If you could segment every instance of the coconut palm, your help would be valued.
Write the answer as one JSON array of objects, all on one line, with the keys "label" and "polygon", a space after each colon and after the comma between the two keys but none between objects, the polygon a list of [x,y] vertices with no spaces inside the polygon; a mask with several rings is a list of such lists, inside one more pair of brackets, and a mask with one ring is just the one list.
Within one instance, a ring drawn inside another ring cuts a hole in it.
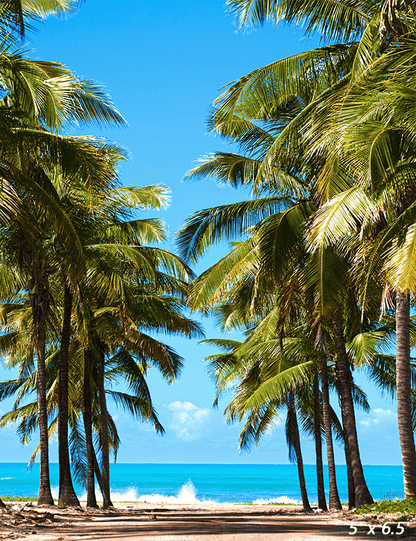
[{"label": "coconut palm", "polygon": [[[65,190],[59,189],[64,207],[72,206],[72,217],[76,222],[80,232],[86,255],[88,278],[78,278],[77,338],[87,371],[84,383],[84,422],[86,430],[86,445],[91,438],[87,472],[94,482],[94,452],[92,441],[93,402],[91,398],[92,389],[97,388],[100,417],[99,421],[103,472],[101,478],[105,506],[111,505],[109,494],[108,441],[108,417],[104,392],[104,355],[110,354],[110,366],[117,359],[126,363],[125,373],[128,378],[132,370],[136,372],[135,379],[141,374],[128,351],[133,352],[140,360],[144,373],[148,363],[158,364],[164,376],[172,382],[179,373],[180,359],[168,346],[161,344],[145,334],[140,328],[161,329],[165,332],[185,334],[189,336],[200,334],[200,327],[180,314],[181,298],[185,295],[189,271],[178,258],[162,250],[145,246],[145,241],[163,238],[164,233],[158,220],[124,220],[134,207],[159,206],[166,201],[166,190],[159,186],[138,189],[130,188],[116,188],[106,193],[106,208],[101,197],[94,213],[91,209],[91,201],[73,184]],[[48,254],[58,260],[53,264],[56,268],[68,261],[61,247],[56,243],[49,246]],[[87,504],[96,505],[94,490],[89,487]],[[121,400],[135,409],[134,400],[125,395]],[[70,322],[71,310],[66,301],[64,314]],[[66,201],[71,193],[75,193],[79,199],[77,209],[76,200]],[[139,384],[137,388],[137,399],[144,394]],[[68,300],[68,284],[65,283],[64,300]],[[99,377],[88,380],[98,367]],[[150,402],[148,416],[155,416]],[[77,274],[67,274],[72,280]],[[93,343],[100,344],[98,350]],[[138,410],[143,412],[143,405]],[[62,365],[59,374],[61,379]]]},{"label": "coconut palm", "polygon": [[[16,40],[24,34],[27,19],[36,19],[52,13],[62,13],[75,7],[76,1],[42,0],[38,2],[6,2],[1,5],[0,24],[3,36],[0,57],[1,114],[2,136],[0,143],[0,156],[2,183],[2,221],[20,223],[21,242],[28,242],[29,250],[20,250],[20,262],[32,268],[29,286],[32,291],[33,314],[36,322],[39,349],[38,358],[42,369],[44,360],[44,326],[49,309],[47,270],[37,251],[33,222],[21,195],[30,193],[49,215],[53,214],[52,223],[56,224],[65,242],[76,241],[73,230],[56,202],[55,194],[49,190],[40,164],[48,153],[50,160],[60,161],[66,171],[73,167],[64,150],[70,141],[47,132],[45,128],[60,130],[69,122],[102,121],[109,123],[124,123],[123,119],[110,102],[101,87],[87,81],[80,81],[65,67],[57,63],[29,61],[20,51],[12,52],[16,45]],[[41,474],[40,503],[53,503],[48,480],[47,455],[47,427],[44,392],[43,369],[38,374],[40,408],[39,412],[42,447]],[[90,150],[89,155],[90,164],[84,160],[84,166],[91,167],[98,156],[93,157]],[[80,172],[80,160],[73,155],[78,165],[74,167]],[[72,138],[73,147],[79,144]]]},{"label": "coconut palm", "polygon": [[[399,53],[392,45],[397,37],[411,29],[412,23],[407,3],[388,5],[385,11],[382,4],[362,2],[358,7],[347,2],[334,4],[330,2],[290,2],[229,0],[228,5],[239,15],[241,24],[264,22],[268,18],[290,21],[306,21],[309,34],[319,29],[326,40],[348,40],[360,38],[360,43],[346,43],[328,50],[325,60],[312,69],[315,52],[293,58],[280,63],[276,63],[256,71],[233,84],[217,101],[217,107],[210,119],[210,125],[220,133],[229,136],[246,148],[252,147],[254,138],[259,138],[260,129],[273,118],[272,112],[295,95],[305,98],[310,81],[314,92],[306,107],[298,100],[301,111],[271,145],[267,132],[263,131],[263,145],[255,146],[262,160],[260,165],[256,159],[244,159],[235,155],[215,155],[198,171],[210,174],[217,173],[220,178],[238,182],[251,171],[256,187],[270,185],[270,178],[276,179],[276,166],[288,172],[288,165],[294,167],[293,151],[302,156],[298,149],[306,142],[300,142],[294,128],[306,125],[307,145],[314,147],[309,160],[310,168],[320,167],[321,171],[317,185],[321,202],[349,185],[347,174],[343,170],[335,176],[336,182],[328,182],[339,160],[339,150],[345,139],[328,152],[329,145],[324,145],[319,134],[325,131],[328,118],[334,119],[333,109],[342,110],[341,118],[352,123],[350,109],[343,107],[348,98],[353,106],[356,95],[365,89],[368,75],[386,65],[395,76],[399,62],[402,67],[412,65],[405,47],[405,38],[402,38]],[[348,368],[342,317],[335,310],[332,324],[337,343],[339,364],[342,375],[341,381],[348,381]],[[370,497],[363,483],[362,468],[358,467],[356,474],[359,478],[358,502],[370,501]],[[349,414],[344,419],[350,426],[352,440],[356,441],[351,420],[352,408],[349,389],[343,391]],[[196,252],[204,246],[203,241],[194,241],[190,248]],[[357,444],[353,443],[353,464],[357,464]],[[407,434],[410,428],[409,403],[407,399]],[[211,241],[220,235],[211,228]],[[342,51],[344,55],[343,68],[339,69]],[[386,81],[386,72],[375,81]],[[357,165],[364,154],[360,154],[354,159]],[[327,268],[321,267],[320,276],[327,272]],[[254,129],[250,124],[254,118],[256,122]],[[343,125],[340,120],[337,124],[341,130]],[[227,175],[227,169],[234,172]],[[320,117],[325,120],[316,122]],[[374,90],[372,85],[369,94]]]},{"label": "coconut palm", "polygon": [[[414,126],[411,118],[413,105],[409,92],[412,79],[412,70],[408,71],[409,60],[413,54],[404,37],[398,41],[401,48],[387,52],[368,69],[367,84],[359,84],[347,95],[343,106],[332,118],[333,135],[340,133],[341,123],[345,138],[333,147],[325,176],[322,181],[332,192],[333,196],[318,213],[311,236],[312,244],[335,243],[354,260],[357,268],[357,280],[360,284],[364,310],[373,300],[370,287],[375,280],[382,280],[384,305],[396,298],[397,331],[398,414],[403,461],[406,497],[415,495],[415,458],[411,414],[409,311],[408,292],[413,291],[415,286],[412,270],[413,260],[411,250],[414,227],[413,213],[414,199]],[[339,177],[346,179],[346,172],[350,180],[338,185]],[[354,256],[358,251],[366,260]],[[361,245],[356,233],[361,230]],[[328,181],[332,170],[334,183]],[[407,21],[408,31],[412,29],[411,22]],[[323,144],[328,147],[329,139]]]},{"label": "coconut palm", "polygon": [[[159,220],[126,220],[136,209],[159,208],[167,202],[166,188],[160,186],[151,186],[143,188],[116,188],[105,193],[105,197],[99,197],[98,204],[91,207],[91,201],[84,201],[85,211],[79,208],[75,211],[78,224],[85,223],[83,234],[84,250],[86,254],[88,274],[81,278],[75,276],[75,285],[77,293],[78,335],[84,342],[85,376],[87,381],[84,388],[84,422],[86,426],[86,440],[90,463],[88,469],[89,477],[88,504],[95,505],[93,493],[94,485],[93,449],[88,411],[91,409],[88,377],[95,365],[99,366],[98,374],[100,385],[98,385],[102,428],[100,432],[103,468],[104,506],[110,506],[109,485],[108,439],[104,386],[104,356],[114,350],[114,345],[120,341],[120,336],[109,339],[103,333],[105,314],[119,317],[126,337],[129,325],[137,326],[137,321],[141,320],[140,327],[147,326],[172,332],[184,333],[190,336],[200,331],[195,324],[179,315],[179,299],[170,300],[171,295],[185,295],[185,282],[189,276],[189,272],[179,259],[165,251],[147,246],[149,242],[163,240],[166,234]],[[155,345],[153,356],[159,355],[161,363],[164,356]],[[99,318],[93,313],[95,305],[104,313]],[[151,284],[151,296],[146,291],[147,283]],[[165,375],[173,381],[169,369]],[[145,345],[143,334],[141,340],[143,349]],[[98,343],[101,347],[93,347]],[[117,319],[111,325],[116,325]]]},{"label": "coconut palm", "polygon": [[[20,364],[20,374],[18,379],[1,383],[1,398],[17,394],[15,408],[2,418],[2,424],[19,422],[18,431],[23,443],[28,443],[34,430],[38,426],[37,405],[36,401],[21,405],[22,399],[33,392],[36,379],[36,367],[26,349],[23,353],[25,341],[21,340],[22,355],[13,355],[8,362],[11,367]],[[126,370],[115,358],[110,360],[106,372],[106,380],[113,381],[124,378],[128,381],[132,394],[115,390],[107,391],[116,402],[124,405],[135,417],[153,424],[158,432],[163,432],[163,428],[160,424],[153,408],[141,365],[132,360],[135,369]],[[75,477],[79,484],[85,484],[87,473],[85,439],[80,431],[79,422],[82,412],[80,408],[82,401],[82,386],[77,383],[82,382],[83,354],[76,342],[71,341],[71,355],[69,397],[69,413],[71,452],[71,459]],[[57,429],[59,400],[58,392],[59,352],[55,343],[48,350],[46,365],[48,395],[48,410],[50,418],[49,434],[54,435]],[[109,443],[115,454],[120,443],[114,421],[110,415],[109,420]],[[98,400],[94,399],[95,408],[93,413],[94,431],[97,435],[101,431],[100,414]],[[8,313],[10,326],[10,318],[14,318],[16,322],[18,307]],[[19,338],[23,338],[25,329],[15,330],[11,334],[19,333]],[[2,345],[6,351],[10,351],[10,344],[5,339]],[[32,455],[32,463],[39,451],[39,444]],[[98,470],[97,477],[102,487],[102,480]],[[30,320],[30,309],[25,308]],[[98,393],[95,387],[94,396]]]},{"label": "coconut palm", "polygon": [[[385,131],[386,123],[390,123],[389,129],[397,129],[397,123],[412,124],[412,111],[414,100],[409,99],[411,93],[412,61],[408,58],[414,55],[409,41],[414,35],[414,15],[407,2],[390,2],[368,5],[362,2],[359,8],[362,14],[372,15],[372,22],[363,20],[359,30],[358,18],[351,13],[358,5],[350,6],[347,2],[337,3],[337,9],[331,11],[331,2],[289,2],[285,3],[264,1],[229,0],[228,4],[237,12],[243,25],[249,21],[255,23],[264,22],[267,18],[278,19],[283,17],[287,21],[306,20],[310,32],[320,29],[326,39],[339,39],[346,32],[350,35],[356,31],[372,48],[367,47],[368,54],[361,54],[352,73],[354,84],[344,95],[335,97],[337,114],[332,111],[330,124],[337,115],[338,132],[345,130],[345,122],[354,125],[353,131],[341,139],[332,152],[332,164],[326,167],[326,181],[335,172],[331,186],[338,186],[333,194],[351,187],[351,183],[345,173],[345,155],[355,171],[349,166],[349,178],[361,184],[364,178],[363,169],[370,169],[365,164],[367,160],[362,152],[364,145],[368,148],[376,141],[378,150],[368,154],[371,160],[377,160],[382,179],[391,166],[389,162],[391,136]],[[403,269],[403,276],[409,276],[408,266],[398,262],[398,254],[396,249],[396,258],[387,266],[397,274],[393,280],[396,286],[397,338],[398,413],[404,472],[406,497],[415,497],[416,481],[414,474],[416,467],[415,445],[411,428],[410,356],[409,337],[409,301],[407,291],[414,290],[406,278],[399,286],[397,278]],[[408,128],[400,132],[400,141],[408,141]],[[328,103],[322,109],[328,119]],[[322,128],[322,122],[319,128],[313,126],[313,132]],[[373,55],[377,49],[384,54]],[[409,192],[405,206],[409,206],[409,196]],[[347,140],[350,149],[344,148]],[[332,24],[338,20],[338,28]],[[320,185],[325,186],[324,177]],[[377,157],[376,152],[384,153]],[[370,178],[374,179],[374,171]],[[322,140],[319,144],[322,150]],[[358,97],[357,103],[353,100]]]},{"label": "coconut palm", "polygon": [[244,348],[243,344],[230,343],[227,339],[222,343],[217,339],[210,341],[216,345],[229,350],[230,353],[213,355],[205,359],[211,362],[211,372],[214,376],[218,391],[216,402],[225,387],[232,385],[235,390],[233,399],[227,406],[225,411],[228,421],[244,420],[244,425],[240,435],[239,449],[248,449],[254,442],[258,445],[262,435],[271,428],[282,410],[287,408],[286,429],[286,437],[289,450],[289,459],[297,464],[300,489],[304,511],[311,511],[307,495],[296,410],[295,391],[296,387],[270,399],[262,401],[261,405],[245,407],[244,402],[250,398],[252,389],[262,385],[263,379],[261,374],[263,370],[270,373],[273,361],[268,355],[263,361],[263,369],[259,365],[259,361],[250,363],[246,357],[240,358],[239,349]]},{"label": "coconut palm", "polygon": [[[324,159],[318,159],[312,164],[306,164],[302,159],[303,145],[298,133],[298,126],[321,96],[339,84],[340,73],[350,68],[356,53],[356,45],[339,49],[322,49],[278,62],[254,72],[234,83],[217,101],[217,107],[211,115],[210,124],[215,130],[236,142],[246,151],[245,155],[219,153],[208,158],[205,163],[191,172],[191,176],[210,175],[235,185],[252,184],[254,195],[268,195],[243,203],[199,212],[194,215],[178,235],[185,256],[195,259],[200,256],[209,244],[233,233],[241,234],[249,223],[256,224],[256,241],[260,247],[262,272],[276,280],[283,265],[299,256],[298,248],[303,244],[302,237],[308,218],[315,210],[316,197],[315,186]],[[345,419],[353,441],[354,464],[360,464],[351,400],[351,387],[342,390],[350,413]],[[355,471],[359,502],[371,501],[362,472],[362,466]],[[342,354],[346,339],[338,332],[336,336],[340,345],[338,358],[344,377],[341,382],[350,380],[346,356]],[[208,297],[217,285],[196,289],[197,293],[191,295],[191,302],[203,303],[203,297]],[[337,299],[340,293],[339,289],[331,292],[327,315],[332,320],[338,305]],[[296,75],[291,79],[283,79],[291,68]],[[224,279],[224,288],[217,288],[217,299],[228,285]],[[288,209],[277,213],[278,205]],[[302,75],[308,83],[300,83]],[[309,78],[313,78],[314,86],[309,84]],[[308,275],[306,283],[314,281]]]},{"label": "coconut palm", "polygon": [[[301,328],[297,330],[294,322],[288,325],[283,339],[281,324],[277,314],[285,313],[278,300],[277,306],[271,309],[270,314],[263,319],[242,345],[234,341],[215,339],[207,342],[225,349],[227,353],[209,357],[219,395],[229,389],[229,385],[234,383],[235,397],[226,409],[230,419],[241,419],[247,413],[247,419],[240,437],[240,446],[246,446],[252,442],[258,443],[259,439],[283,405],[281,400],[290,389],[296,389],[299,411],[302,416],[304,427],[320,442],[316,429],[319,424],[316,420],[321,418],[319,405],[319,416],[314,419],[314,393],[311,386],[321,365],[322,350],[313,345],[313,340],[306,338],[310,331],[305,324],[306,319],[303,313],[299,315],[303,323]],[[239,314],[242,306],[235,291],[230,290],[226,297],[227,306],[221,306],[221,321],[233,324],[239,319],[239,315],[233,318],[232,313]],[[294,367],[305,355],[314,361],[314,375],[308,373],[308,363],[301,365],[297,370],[295,379],[291,374],[293,369],[283,369],[282,350],[286,361],[290,360]],[[331,506],[340,505],[339,498],[333,498],[336,493],[336,482],[331,484]],[[303,475],[300,467],[299,475],[303,502],[306,507],[306,495]],[[368,406],[358,390],[354,388],[354,397],[368,410]],[[247,288],[241,287],[241,277],[236,284],[236,289],[240,289],[240,296],[247,297]],[[323,492],[322,479],[318,484],[318,492]],[[324,497],[320,497],[320,506],[326,507]],[[331,438],[330,427],[326,437]],[[315,396],[319,401],[319,391]],[[310,392],[305,394],[310,385]],[[319,473],[319,457],[317,467]]]},{"label": "coconut palm", "polygon": [[[184,333],[190,336],[200,331],[192,322],[175,314],[179,308],[180,298],[168,300],[175,290],[177,294],[184,295],[184,283],[182,279],[186,277],[186,271],[178,259],[165,252],[138,246],[134,247],[136,251],[136,260],[132,262],[130,269],[126,268],[127,275],[125,279],[114,280],[114,269],[121,264],[117,261],[119,256],[110,250],[115,246],[112,242],[107,253],[106,262],[95,260],[100,266],[96,269],[91,265],[88,282],[81,287],[86,289],[79,299],[84,331],[78,326],[78,332],[86,344],[92,344],[95,333],[102,348],[98,353],[98,361],[101,365],[99,381],[103,382],[103,366],[105,353],[112,351],[121,338],[113,332],[108,339],[104,333],[104,315],[117,317],[127,337],[130,328],[135,342],[145,348],[145,335],[138,331],[139,327],[161,329],[170,332]],[[101,383],[101,412],[104,417],[102,433],[103,461],[104,472],[103,479],[109,494],[109,481],[108,458],[105,439],[105,408],[103,388]],[[161,272],[165,265],[179,273],[177,279]],[[94,248],[101,254],[106,247],[102,243],[90,248],[90,255],[96,258],[98,254],[94,254]],[[94,349],[89,345],[88,350],[89,371],[93,365]],[[103,313],[101,317],[94,317],[91,311],[96,304]],[[162,348],[160,361],[169,362],[169,358]],[[146,280],[151,284],[150,291],[146,295]],[[173,378],[167,365],[165,377]],[[142,253],[141,267],[137,268],[140,252]],[[102,274],[106,269],[108,273],[108,280]],[[174,375],[178,372],[173,363]],[[107,504],[105,498],[105,505],[111,505],[107,497]],[[157,349],[154,349],[154,363]],[[109,325],[107,333],[111,330]],[[146,355],[144,349],[141,353]],[[89,400],[85,394],[84,399]],[[92,297],[90,291],[94,292]]]}]

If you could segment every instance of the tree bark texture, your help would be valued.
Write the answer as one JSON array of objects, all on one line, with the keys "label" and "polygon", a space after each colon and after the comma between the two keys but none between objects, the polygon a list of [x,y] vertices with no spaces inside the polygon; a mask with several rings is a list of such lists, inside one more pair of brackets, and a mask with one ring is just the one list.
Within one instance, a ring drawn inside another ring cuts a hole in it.
[{"label": "tree bark texture", "polygon": [[310,506],[307,494],[305,478],[304,473],[303,460],[301,451],[299,431],[297,421],[296,411],[295,400],[293,392],[289,392],[289,410],[288,414],[292,417],[293,422],[292,427],[292,443],[295,451],[298,471],[299,482],[300,488],[303,507],[304,511],[311,512],[312,510]]},{"label": "tree bark texture", "polygon": [[318,507],[326,512],[327,508],[325,494],[324,479],[323,472],[322,449],[321,418],[320,396],[319,381],[319,376],[317,372],[314,376],[313,388],[314,398],[314,436],[315,440],[316,462],[317,483],[318,499]]},{"label": "tree bark texture", "polygon": [[37,375],[37,394],[38,416],[40,439],[40,485],[38,501],[38,505],[54,505],[54,501],[52,496],[50,484],[49,465],[48,430],[48,420],[45,375],[45,359],[46,345],[45,330],[43,326],[38,329],[38,352]]},{"label": "tree bark texture", "polygon": [[94,475],[94,453],[92,431],[92,409],[91,386],[91,373],[90,352],[88,348],[84,348],[84,409],[83,413],[87,455],[87,507],[97,508],[98,507],[95,494]]},{"label": "tree bark texture", "polygon": [[46,389],[46,369],[45,365],[46,353],[46,332],[45,328],[49,313],[49,294],[48,279],[43,265],[33,259],[32,264],[32,278],[27,288],[31,290],[30,297],[32,313],[37,340],[37,382],[36,384],[37,392],[38,419],[40,439],[40,483],[38,504],[50,506],[54,504],[50,485],[49,462],[48,419]]},{"label": "tree bark texture", "polygon": [[99,355],[100,355],[98,375],[98,391],[100,408],[101,422],[101,433],[100,433],[102,453],[102,473],[104,493],[103,494],[103,508],[113,507],[110,496],[110,480],[109,457],[108,419],[108,414],[106,405],[105,388],[104,382],[105,374],[105,357],[104,352],[100,351]]},{"label": "tree bark texture", "polygon": [[334,453],[332,435],[332,430],[331,411],[329,397],[329,389],[326,360],[320,372],[322,397],[322,402],[323,418],[325,433],[327,453],[329,488],[329,509],[341,510],[342,506],[340,500],[337,487]]},{"label": "tree bark texture", "polygon": [[104,491],[105,493],[103,479],[101,472],[96,455],[94,448],[93,450],[94,471],[97,479],[98,484],[100,488],[101,494],[102,494],[104,499]]},{"label": "tree bark texture", "polygon": [[71,331],[71,324],[72,302],[73,294],[70,286],[65,282],[64,289],[64,308],[61,341],[59,373],[58,428],[59,458],[59,493],[58,506],[66,506],[79,507],[80,505],[73,486],[71,475],[68,442],[68,382],[69,360],[69,350]]},{"label": "tree bark texture", "polygon": [[410,358],[410,328],[409,295],[407,292],[402,293],[398,292],[396,296],[396,339],[397,343],[396,360],[396,385],[397,407],[398,426],[403,468],[405,498],[416,498],[416,460],[415,445],[412,425],[411,408],[411,381]]},{"label": "tree bark texture", "polygon": [[341,405],[344,435],[347,440],[351,458],[351,466],[354,483],[355,499],[355,503],[357,507],[374,503],[365,481],[359,450],[354,409],[351,390],[352,390],[352,378],[349,364],[349,360],[346,352],[342,321],[339,309],[334,312],[333,326],[336,355],[336,365],[341,395]]},{"label": "tree bark texture", "polygon": [[[344,449],[346,465],[347,473],[348,498],[348,505],[350,510],[356,508],[355,497],[355,488],[352,467],[352,463],[351,456],[348,443],[348,439],[346,439],[344,434]],[[343,422],[344,425],[344,419]]]}]

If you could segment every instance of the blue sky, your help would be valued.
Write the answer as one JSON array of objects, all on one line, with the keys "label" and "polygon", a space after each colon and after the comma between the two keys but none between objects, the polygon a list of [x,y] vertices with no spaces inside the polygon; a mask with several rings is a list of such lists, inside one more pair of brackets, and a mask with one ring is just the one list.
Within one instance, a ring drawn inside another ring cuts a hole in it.
[{"label": "blue sky", "polygon": [[[78,13],[66,20],[49,19],[39,27],[39,33],[32,35],[26,48],[32,58],[63,62],[82,78],[92,79],[106,86],[115,104],[129,123],[129,128],[102,130],[89,126],[82,129],[82,133],[107,137],[127,149],[131,160],[119,170],[124,185],[167,184],[172,190],[172,204],[161,216],[168,222],[172,236],[186,218],[196,210],[243,199],[247,194],[216,185],[213,181],[183,182],[184,175],[203,154],[226,148],[220,139],[206,133],[205,120],[210,106],[224,85],[270,62],[314,47],[318,42],[302,39],[302,30],[281,26],[274,30],[270,25],[251,33],[237,33],[232,16],[226,13],[222,0],[164,0],[160,1],[126,0],[116,3],[105,0],[87,0]],[[118,424],[122,442],[118,458],[119,462],[288,463],[283,423],[278,424],[256,450],[240,455],[237,450],[239,427],[225,425],[222,413],[225,401],[215,411],[211,407],[215,392],[201,359],[213,351],[193,340],[167,339],[187,361],[180,381],[169,387],[157,373],[149,375],[154,402],[166,431],[165,437],[156,436],[150,427],[132,420],[120,410],[112,409]],[[372,410],[369,414],[357,413],[362,459],[365,464],[400,464],[395,403],[381,399],[362,376],[361,381],[369,395]],[[28,461],[36,442],[24,448],[17,443],[13,427],[0,432],[0,461]],[[313,441],[304,440],[303,445],[305,463],[314,463]],[[210,265],[224,248],[214,248],[198,267],[198,271]],[[205,320],[206,336],[213,337],[216,333],[210,322]],[[57,461],[56,444],[52,443],[51,460]],[[0,403],[0,412],[6,412],[11,403]],[[337,463],[344,463],[340,448],[337,452]],[[5,379],[9,375],[0,369],[0,378]]]}]

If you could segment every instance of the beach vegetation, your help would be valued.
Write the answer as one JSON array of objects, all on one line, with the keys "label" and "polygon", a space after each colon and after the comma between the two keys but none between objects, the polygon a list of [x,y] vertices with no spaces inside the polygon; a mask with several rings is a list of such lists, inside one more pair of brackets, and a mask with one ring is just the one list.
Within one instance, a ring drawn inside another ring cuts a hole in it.
[{"label": "beach vegetation", "polygon": [[[66,0],[15,1],[0,5],[0,126],[0,172],[1,178],[0,227],[0,350],[11,368],[19,368],[18,378],[0,383],[0,399],[16,396],[15,407],[1,418],[0,424],[18,423],[18,435],[25,444],[37,429],[40,438],[31,460],[40,457],[39,504],[54,505],[49,478],[49,438],[57,433],[59,445],[59,506],[80,506],[71,478],[87,486],[87,507],[97,507],[95,480],[101,488],[104,509],[112,506],[110,490],[110,455],[116,457],[120,439],[107,405],[109,399],[163,434],[147,382],[148,369],[157,369],[170,385],[181,374],[183,358],[158,337],[160,333],[201,339],[202,327],[186,316],[186,308],[215,317],[220,331],[239,331],[242,340],[215,338],[205,341],[221,351],[206,358],[217,393],[214,404],[229,392],[232,396],[224,412],[228,422],[242,422],[238,446],[243,450],[259,444],[282,413],[286,416],[286,437],[290,460],[297,464],[303,510],[311,511],[303,469],[301,432],[315,439],[319,508],[327,510],[323,478],[322,442],[326,442],[330,490],[328,508],[341,510],[335,471],[333,439],[343,444],[347,468],[349,507],[359,513],[400,513],[401,521],[416,515],[416,393],[416,367],[410,353],[416,335],[411,313],[416,287],[416,230],[415,15],[408,2],[362,0],[358,2],[315,0],[226,0],[240,28],[280,22],[303,26],[306,36],[320,34],[322,46],[263,66],[228,85],[208,113],[208,128],[229,143],[233,150],[205,156],[186,178],[209,178],[248,192],[250,197],[238,203],[203,209],[189,217],[177,235],[180,257],[159,247],[168,237],[163,221],[138,217],[139,211],[164,209],[170,198],[166,186],[122,187],[117,168],[126,155],[117,145],[87,136],[66,136],[70,127],[90,124],[122,126],[126,123],[101,85],[80,79],[61,63],[31,60],[19,48],[22,38],[42,18],[76,9],[81,2]],[[356,407],[370,408],[365,394],[354,382],[354,372],[363,368],[383,392],[396,397],[405,497],[404,501],[373,502],[363,471],[355,417]],[[229,252],[198,277],[190,269],[216,242],[231,241]],[[338,419],[330,403],[330,391],[337,397],[342,419]],[[120,381],[128,390],[116,389]]]},{"label": "beach vegetation", "polygon": [[[0,27],[6,35],[1,55],[2,91],[1,109],[2,135],[0,142],[2,186],[1,220],[2,304],[2,348],[11,366],[20,366],[17,381],[3,383],[2,397],[17,394],[16,409],[2,417],[2,423],[17,422],[24,442],[38,427],[41,439],[32,457],[40,454],[40,486],[38,503],[53,505],[49,474],[49,435],[58,432],[60,479],[59,505],[80,505],[71,483],[70,452],[76,476],[87,479],[88,505],[95,507],[94,476],[100,481],[105,506],[111,506],[109,490],[109,447],[116,451],[119,440],[106,408],[106,393],[142,420],[152,421],[159,432],[163,431],[152,406],[145,378],[149,366],[153,363],[170,383],[181,373],[181,357],[167,345],[152,337],[153,332],[202,336],[199,326],[184,315],[186,286],[193,273],[178,257],[150,244],[164,242],[167,230],[160,219],[137,219],[138,210],[163,208],[168,203],[168,189],[163,186],[123,188],[118,180],[117,163],[125,157],[123,151],[112,144],[90,137],[64,135],[67,128],[92,122],[101,125],[125,125],[125,121],[101,86],[89,81],[82,81],[61,64],[28,60],[16,47],[32,21],[50,14],[75,8],[78,2],[40,2],[8,2],[1,5]],[[131,394],[105,388],[105,380],[115,382],[119,378],[128,381]],[[35,389],[37,401],[22,406],[21,400]],[[79,431],[82,416],[85,431]],[[68,442],[68,420],[72,430]]]},{"label": "beach vegetation", "polygon": [[0,497],[3,502],[37,502],[37,497],[14,496],[3,495],[0,496]]},{"label": "beach vegetation", "polygon": [[389,514],[401,514],[397,517],[397,521],[406,521],[413,520],[416,516],[416,499],[412,498],[408,498],[404,500],[387,500],[375,501],[372,505],[367,505],[353,511],[355,514],[360,515],[380,513]]},{"label": "beach vegetation", "polygon": [[[245,153],[241,155],[218,153],[205,159],[203,164],[191,171],[190,177],[213,176],[234,186],[251,186],[254,199],[233,205],[200,211],[190,218],[179,234],[179,242],[183,256],[196,261],[212,243],[234,236],[249,235],[249,240],[236,243],[232,252],[194,281],[189,298],[190,306],[205,313],[214,307],[218,308],[219,316],[228,329],[241,325],[250,328],[261,324],[273,311],[274,306],[282,304],[273,317],[276,324],[269,338],[279,344],[294,325],[297,311],[313,327],[336,338],[342,354],[345,350],[345,339],[339,330],[337,334],[333,328],[340,317],[337,313],[343,284],[338,280],[338,292],[332,287],[332,309],[327,302],[323,314],[319,304],[315,314],[313,308],[316,296],[324,294],[319,289],[323,282],[314,280],[320,273],[314,269],[315,260],[307,252],[304,241],[304,233],[315,210],[317,167],[313,169],[302,160],[302,144],[298,135],[298,121],[305,108],[303,104],[312,98],[307,86],[300,91],[301,79],[287,82],[288,89],[284,89],[273,101],[261,99],[269,94],[261,87],[276,76],[276,82],[287,71],[297,73],[299,67],[311,62],[311,53],[298,58],[279,61],[274,65],[252,73],[238,81],[217,100],[218,105],[211,115],[210,126],[231,142],[238,144]],[[290,154],[286,145],[279,163],[271,164],[269,157],[271,150],[289,139],[296,141],[296,151]],[[276,390],[263,384],[256,405],[275,397]],[[344,361],[342,377],[337,379],[344,388],[350,378],[348,364]],[[355,432],[353,410],[351,406],[349,415],[345,416],[351,433]],[[319,64],[324,53],[318,51],[314,74],[319,72]],[[332,257],[332,268],[327,265],[326,276],[329,270],[339,275]],[[344,399],[348,404],[351,389],[344,389]],[[259,357],[267,355],[272,363],[270,351],[259,352]],[[324,83],[317,77],[315,87]],[[292,385],[299,384],[294,376]],[[324,69],[322,80],[327,79]],[[284,347],[279,354],[284,357]]]},{"label": "beach vegetation", "polygon": [[[275,331],[257,344],[258,364],[252,363],[254,349],[245,357],[243,345],[215,339],[211,342],[227,351],[213,359],[216,383],[234,378],[234,417],[241,421],[245,412],[249,417],[259,407],[270,421],[273,401],[278,400],[283,390],[301,395],[307,363],[317,362],[316,356],[299,359],[284,379],[279,371],[280,387],[276,384],[275,366],[286,361],[285,341],[298,321],[290,315],[297,311],[305,323],[306,334],[334,365],[336,386],[341,404],[343,438],[347,462],[350,509],[373,503],[364,478],[355,423],[352,368],[364,361],[352,343],[366,342],[369,349],[373,376],[382,380],[383,345],[370,346],[383,326],[383,318],[394,315],[397,353],[394,367],[385,365],[384,379],[388,388],[394,373],[406,498],[415,496],[416,458],[414,440],[414,404],[410,350],[410,293],[414,293],[414,128],[410,86],[414,52],[410,44],[415,34],[414,15],[407,4],[364,2],[359,5],[338,1],[336,9],[329,9],[326,2],[305,1],[229,0],[227,4],[241,27],[256,26],[268,21],[303,24],[307,35],[319,33],[326,46],[271,63],[230,84],[216,101],[208,120],[208,127],[240,150],[240,154],[220,152],[204,157],[201,164],[189,173],[189,178],[214,177],[218,182],[251,189],[251,200],[199,211],[189,218],[177,237],[182,255],[194,263],[210,246],[226,239],[233,241],[231,252],[194,281],[189,297],[189,306],[206,314],[215,312],[222,328],[243,330],[247,335],[255,335],[275,309]],[[264,365],[269,368],[269,381],[261,380]],[[250,436],[257,435],[252,426]]]}]

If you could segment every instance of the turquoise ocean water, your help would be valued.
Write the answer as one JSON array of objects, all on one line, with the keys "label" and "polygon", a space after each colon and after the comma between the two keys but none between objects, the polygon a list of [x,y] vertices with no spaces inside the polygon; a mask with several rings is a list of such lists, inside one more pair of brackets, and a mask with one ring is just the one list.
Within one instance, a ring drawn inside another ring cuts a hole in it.
[{"label": "turquoise ocean water", "polygon": [[[238,465],[188,464],[111,464],[111,484],[113,501],[144,501],[154,503],[170,502],[174,503],[223,502],[236,503],[250,502],[263,503],[269,502],[296,503],[300,501],[296,465]],[[31,471],[26,470],[26,464],[16,463],[0,463],[0,495],[15,496],[37,496],[39,479],[39,465],[35,464]],[[366,480],[374,499],[391,499],[403,497],[402,466],[364,466]],[[305,465],[308,494],[311,502],[317,502],[315,466]],[[346,466],[337,466],[337,478],[341,500],[347,502]],[[57,496],[58,474],[58,464],[51,464],[51,483],[53,487],[54,496]],[[77,493],[81,498],[85,492],[82,487],[77,487]]]}]

